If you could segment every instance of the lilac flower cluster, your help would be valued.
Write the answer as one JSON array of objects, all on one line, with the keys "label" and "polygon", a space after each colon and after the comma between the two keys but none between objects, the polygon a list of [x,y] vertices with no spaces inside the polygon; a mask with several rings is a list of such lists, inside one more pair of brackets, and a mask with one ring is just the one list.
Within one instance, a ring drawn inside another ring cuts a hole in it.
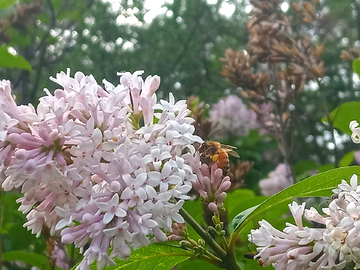
[{"label": "lilac flower cluster", "polygon": [[229,95],[229,96],[221,100],[217,103],[213,105],[213,107],[210,111],[210,121],[213,123],[217,123],[215,135],[216,139],[225,139],[231,136],[247,136],[250,130],[260,127],[257,121],[257,116],[255,112],[251,110],[248,110],[246,106],[238,96],[234,95]]},{"label": "lilac flower cluster", "polygon": [[266,196],[271,196],[279,192],[292,184],[292,179],[289,166],[285,164],[280,164],[276,167],[275,171],[270,172],[269,174],[269,178],[268,179],[264,179],[259,181],[259,185],[261,190],[261,193]]},{"label": "lilac flower cluster", "polygon": [[[265,220],[259,222],[260,228],[256,230],[252,230],[248,237],[250,241],[258,246],[256,258],[262,266],[274,265],[275,269],[283,269],[292,270],[299,269],[303,270],[328,269],[342,269],[349,263],[355,264],[355,269],[360,268],[360,187],[358,184],[358,177],[353,175],[350,181],[350,185],[344,180],[338,185],[338,189],[333,190],[334,194],[333,199],[327,208],[322,209],[325,215],[321,215],[315,208],[305,209],[305,203],[299,205],[294,201],[289,207],[295,221],[296,226],[287,222],[286,227],[283,231],[277,230]],[[309,221],[320,224],[319,228],[309,228],[303,225],[302,220],[303,215]]]},{"label": "lilac flower cluster", "polygon": [[[23,225],[39,237],[43,227],[49,228],[52,235],[60,233],[62,242],[66,244],[74,243],[84,254],[84,258],[77,268],[81,270],[89,269],[91,264],[96,260],[98,270],[108,265],[114,265],[114,257],[123,259],[130,256],[130,250],[150,244],[152,234],[157,240],[167,240],[164,232],[171,231],[172,222],[184,223],[183,218],[178,214],[196,177],[188,163],[195,151],[193,143],[203,141],[197,136],[193,135],[194,129],[185,100],[176,102],[171,93],[168,101],[164,100],[157,101],[155,92],[159,86],[160,80],[159,76],[148,76],[145,81],[139,76],[143,72],[127,73],[120,73],[120,84],[115,86],[104,80],[105,89],[98,85],[92,75],[86,76],[78,71],[73,78],[67,73],[61,72],[52,80],[62,87],[52,94],[45,88],[46,96],[42,97],[36,110],[33,106],[17,106],[12,96],[10,81],[0,81],[0,165],[2,186],[6,191],[18,188],[24,196],[17,200],[21,205],[18,209],[26,214],[27,222]],[[89,247],[85,251],[84,246],[89,243]],[[111,246],[112,252],[108,256],[108,251]]]}]

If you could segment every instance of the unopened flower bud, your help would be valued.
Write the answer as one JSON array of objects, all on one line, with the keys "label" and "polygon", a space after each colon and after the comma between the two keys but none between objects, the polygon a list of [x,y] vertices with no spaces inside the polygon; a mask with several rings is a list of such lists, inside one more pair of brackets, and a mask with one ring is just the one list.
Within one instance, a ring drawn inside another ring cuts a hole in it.
[{"label": "unopened flower bud", "polygon": [[208,205],[208,208],[213,212],[216,214],[220,213],[218,212],[218,208],[216,204],[214,202],[210,202]]},{"label": "unopened flower bud", "polygon": [[182,242],[181,240],[179,244],[181,247],[190,248],[192,249],[193,247],[191,243],[185,240],[182,240]]},{"label": "unopened flower bud", "polygon": [[199,239],[198,242],[199,245],[203,247],[205,247],[205,241],[203,239]]},{"label": "unopened flower bud", "polygon": [[121,187],[120,183],[117,181],[113,181],[111,182],[109,187],[112,192],[119,192]]},{"label": "unopened flower bud", "polygon": [[14,154],[15,154],[16,159],[20,159],[23,160],[27,158],[28,157],[28,153],[27,150],[23,149],[20,149],[16,150]]},{"label": "unopened flower bud", "polygon": [[66,234],[61,237],[61,239],[62,243],[66,244],[70,244],[73,243],[73,242],[75,238],[72,234],[68,233],[70,234]]}]

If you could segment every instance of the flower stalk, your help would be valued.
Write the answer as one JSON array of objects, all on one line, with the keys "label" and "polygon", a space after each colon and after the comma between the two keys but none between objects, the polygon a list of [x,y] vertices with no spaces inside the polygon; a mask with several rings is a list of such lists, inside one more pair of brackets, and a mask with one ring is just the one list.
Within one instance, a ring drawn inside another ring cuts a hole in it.
[{"label": "flower stalk", "polygon": [[236,261],[234,257],[229,255],[210,235],[210,234],[203,229],[187,212],[185,209],[181,208],[179,212],[186,222],[198,233],[211,248],[221,260],[221,267],[230,270],[241,270],[240,266],[236,263]]}]

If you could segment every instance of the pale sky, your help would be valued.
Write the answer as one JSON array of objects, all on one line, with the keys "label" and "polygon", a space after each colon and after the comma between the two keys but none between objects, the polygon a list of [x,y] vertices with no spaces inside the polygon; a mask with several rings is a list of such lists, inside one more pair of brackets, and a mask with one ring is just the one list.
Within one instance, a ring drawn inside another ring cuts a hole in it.
[{"label": "pale sky", "polygon": [[[157,15],[164,14],[168,16],[172,16],[172,12],[168,10],[164,7],[161,7],[166,3],[172,3],[174,0],[145,0],[145,6],[144,4],[145,9],[149,10],[144,17],[145,22],[149,24]],[[133,14],[137,12],[137,8],[131,9],[126,10],[121,7],[119,0],[102,0],[108,2],[112,4],[112,10],[116,12],[120,11],[123,13],[117,17],[117,24],[141,24]],[[220,13],[225,16],[230,17],[235,10],[235,5],[227,2],[223,2],[220,9]],[[207,4],[216,4],[218,0],[207,0]]]}]

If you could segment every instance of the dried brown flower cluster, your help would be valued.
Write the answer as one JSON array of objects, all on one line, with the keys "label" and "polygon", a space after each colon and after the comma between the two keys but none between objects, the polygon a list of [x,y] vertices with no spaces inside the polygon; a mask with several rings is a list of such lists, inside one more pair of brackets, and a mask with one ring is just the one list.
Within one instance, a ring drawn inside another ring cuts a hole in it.
[{"label": "dried brown flower cluster", "polygon": [[[284,0],[249,0],[253,7],[249,15],[247,26],[249,37],[246,50],[238,51],[231,49],[225,50],[225,57],[221,59],[224,63],[221,75],[228,77],[230,81],[240,88],[240,93],[243,97],[248,98],[252,101],[251,108],[258,114],[258,121],[262,124],[262,128],[275,135],[286,163],[292,168],[292,155],[293,147],[291,122],[292,116],[290,108],[294,109],[298,94],[303,91],[305,84],[311,80],[317,80],[325,75],[326,70],[323,62],[320,58],[324,49],[323,45],[313,45],[310,37],[303,34],[302,30],[314,26],[313,31],[321,20],[320,4],[318,0],[304,1],[300,3],[292,3],[291,6],[295,13],[294,18],[286,15],[280,7]],[[295,179],[294,173],[292,169],[293,179]]]},{"label": "dried brown flower cluster", "polygon": [[[271,1],[265,0],[253,0],[249,2],[254,5],[247,24],[247,28],[249,32],[249,40],[247,46],[247,51],[235,51],[229,48],[225,52],[225,58],[221,59],[225,64],[221,74],[229,78],[233,83],[242,88],[242,94],[246,97],[261,100],[265,100],[270,92],[271,86],[277,87],[280,95],[286,104],[286,98],[302,91],[304,86],[307,81],[323,77],[326,71],[320,57],[324,48],[323,45],[315,46],[312,45],[309,37],[302,37],[296,38],[293,32],[291,19],[280,11],[279,5],[284,1],[276,0]],[[302,20],[307,23],[313,23],[316,18],[315,9],[313,6],[317,1],[312,1],[315,3],[304,2],[302,6],[298,4],[291,5]],[[260,71],[256,73],[251,72],[254,67]]]},{"label": "dried brown flower cluster", "polygon": [[342,50],[341,53],[340,58],[341,58],[346,61],[351,62],[352,62],[356,59],[360,57],[360,55],[359,50],[358,50],[354,48],[350,48],[350,49],[346,51],[347,50]]},{"label": "dried brown flower cluster", "polygon": [[0,20],[0,42],[6,43],[10,42],[10,37],[5,33],[7,29],[7,28],[12,27],[19,29],[25,29],[30,21],[33,20],[40,11],[43,0],[35,0],[31,3],[29,3],[21,4],[17,6],[15,11],[5,18]]},{"label": "dried brown flower cluster", "polygon": [[247,161],[238,161],[236,166],[231,164],[230,169],[228,175],[229,175],[231,183],[231,187],[229,188],[228,192],[231,192],[239,188],[244,186],[245,182],[245,177],[248,172],[249,172],[253,165],[253,162]]},{"label": "dried brown flower cluster", "polygon": [[216,123],[212,123],[209,119],[204,116],[205,108],[205,104],[206,103],[202,102],[199,103],[199,98],[195,96],[191,96],[187,98],[187,105],[188,109],[192,111],[192,116],[195,120],[194,124],[195,128],[195,130],[194,134],[198,135],[199,136],[205,140],[207,140],[212,137],[212,136],[216,130]]}]

